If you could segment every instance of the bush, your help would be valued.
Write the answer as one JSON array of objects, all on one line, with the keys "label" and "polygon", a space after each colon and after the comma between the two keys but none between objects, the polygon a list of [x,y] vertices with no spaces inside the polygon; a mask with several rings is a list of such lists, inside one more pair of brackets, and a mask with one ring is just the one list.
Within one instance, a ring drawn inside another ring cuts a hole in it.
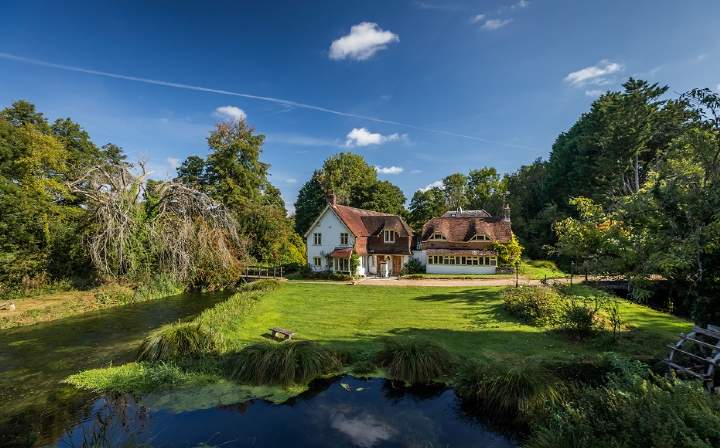
[{"label": "bush", "polygon": [[105,305],[116,305],[125,304],[133,302],[134,295],[132,290],[127,287],[114,284],[106,284],[96,289],[94,293],[95,300],[99,303]]},{"label": "bush", "polygon": [[573,297],[563,306],[559,321],[560,328],[571,336],[581,339],[586,337],[592,335],[597,325],[598,308],[597,303],[591,304],[587,299],[580,297]]},{"label": "bush", "polygon": [[154,277],[136,289],[133,295],[133,301],[145,301],[180,294],[184,291],[184,287],[176,280],[171,276],[167,274],[161,274]]},{"label": "bush", "polygon": [[655,376],[645,369],[639,370],[631,366],[621,373],[612,375],[606,386],[585,389],[572,399],[550,406],[545,417],[532,425],[535,429],[524,446],[532,448],[611,447],[635,447],[639,446],[705,448],[720,446],[720,397],[707,393],[698,382],[684,382]]},{"label": "bush", "polygon": [[238,288],[239,291],[243,291],[270,292],[279,289],[281,285],[280,281],[273,279],[262,279],[246,283]]},{"label": "bush", "polygon": [[464,367],[458,376],[456,387],[456,391],[463,401],[476,406],[489,416],[504,418],[526,419],[534,413],[537,409],[550,403],[559,401],[564,388],[562,382],[547,370],[538,365],[512,366],[508,367],[494,364],[471,364]]},{"label": "bush", "polygon": [[426,273],[426,265],[422,263],[419,259],[411,257],[405,265],[402,271],[403,276],[404,275],[421,274]]},{"label": "bush", "polygon": [[509,288],[504,291],[503,295],[504,305],[508,312],[528,324],[540,326],[552,324],[556,322],[562,301],[560,295],[552,288],[540,286],[534,287],[521,286],[516,288]]},{"label": "bush", "polygon": [[224,345],[222,339],[218,334],[199,324],[190,322],[166,325],[155,331],[145,338],[139,350],[137,358],[140,361],[147,361],[168,360],[183,357],[194,357],[200,354],[222,350]]},{"label": "bush", "polygon": [[408,384],[426,384],[442,378],[452,373],[454,368],[454,360],[451,354],[444,348],[433,342],[425,340],[395,338],[386,340],[383,349],[377,354],[377,364],[384,368],[389,378],[402,381]]},{"label": "bush", "polygon": [[296,384],[306,384],[316,378],[339,370],[342,366],[338,357],[332,350],[310,341],[289,341],[281,343],[261,343],[250,345],[241,350],[229,356],[229,367],[233,378],[241,382],[256,385],[278,385],[286,387]]}]

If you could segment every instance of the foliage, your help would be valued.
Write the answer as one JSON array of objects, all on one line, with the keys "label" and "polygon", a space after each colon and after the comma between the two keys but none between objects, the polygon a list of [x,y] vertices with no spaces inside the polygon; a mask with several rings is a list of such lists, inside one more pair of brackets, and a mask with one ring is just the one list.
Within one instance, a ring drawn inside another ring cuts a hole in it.
[{"label": "foliage", "polygon": [[514,316],[529,324],[539,326],[550,325],[556,322],[560,313],[562,304],[562,300],[560,296],[553,288],[542,286],[535,287],[529,286],[521,286],[516,288],[508,288],[503,293],[503,297],[504,305],[508,312]]},{"label": "foliage", "polygon": [[483,209],[494,216],[501,216],[507,190],[507,183],[506,179],[502,178],[494,167],[485,167],[478,169],[470,170],[467,177],[469,202],[467,206],[471,209]]},{"label": "foliage", "polygon": [[383,349],[377,354],[377,363],[384,368],[389,378],[402,381],[408,384],[424,384],[439,380],[452,373],[455,364],[453,356],[443,347],[429,340],[406,338],[391,338],[384,341]]},{"label": "foliage", "polygon": [[561,401],[562,395],[565,388],[560,380],[543,367],[533,363],[522,365],[506,365],[498,363],[488,364],[471,364],[462,368],[456,381],[456,389],[459,396],[466,402],[475,406],[489,416],[500,419],[509,418],[523,421],[528,419],[541,408]]},{"label": "foliage", "polygon": [[492,247],[496,251],[498,258],[498,266],[510,266],[514,267],[517,266],[521,259],[523,247],[520,244],[514,234],[509,242],[504,242],[494,241]]},{"label": "foliage", "polygon": [[577,396],[552,405],[544,417],[533,424],[533,431],[525,445],[530,448],[556,448],[590,446],[629,447],[641,446],[674,447],[712,447],[720,445],[720,398],[705,391],[699,383],[679,381],[655,376],[635,365],[630,365],[623,372],[611,375],[608,384],[601,387],[581,389]]},{"label": "foliage", "polygon": [[278,280],[272,279],[262,279],[247,283],[238,288],[238,291],[243,292],[251,292],[251,291],[264,293],[274,291],[280,288],[281,284]]},{"label": "foliage", "polygon": [[357,276],[359,265],[360,267],[360,258],[354,251],[351,255],[349,262],[350,275],[353,277]]},{"label": "foliage", "polygon": [[137,357],[138,361],[151,361],[168,360],[187,357],[196,357],[203,354],[222,350],[224,343],[220,335],[206,326],[192,322],[185,322],[166,325],[155,331],[145,338],[140,347]]},{"label": "foliage", "polygon": [[409,208],[409,224],[415,229],[421,229],[425,223],[434,217],[442,215],[447,209],[444,192],[440,187],[433,187],[425,190],[419,190],[415,192],[411,200]]},{"label": "foliage", "polygon": [[240,351],[229,355],[228,361],[232,376],[238,381],[255,385],[278,385],[286,387],[296,384],[306,384],[318,377],[340,370],[341,364],[336,354],[327,348],[310,341],[289,341],[281,343],[261,343],[249,345]]},{"label": "foliage", "polygon": [[401,189],[388,181],[378,181],[376,169],[368,164],[363,157],[357,154],[346,152],[342,152],[334,155],[325,160],[321,169],[315,171],[312,177],[300,189],[295,206],[295,228],[298,233],[304,234],[319,215],[327,204],[326,198],[330,193],[336,196],[337,203],[354,207],[401,215],[405,212],[404,204],[406,199]]},{"label": "foliage", "polygon": [[581,339],[591,335],[597,327],[598,323],[597,320],[599,308],[596,298],[593,304],[590,302],[594,300],[582,297],[570,297],[568,301],[562,306],[562,310],[559,317],[559,327],[571,336]]},{"label": "foliage", "polygon": [[143,301],[166,297],[181,294],[184,290],[183,285],[170,275],[161,273],[153,277],[136,288],[133,295],[133,299],[136,301]]},{"label": "foliage", "polygon": [[426,265],[422,263],[418,258],[410,257],[408,261],[405,265],[403,269],[403,275],[421,274],[426,272]]}]

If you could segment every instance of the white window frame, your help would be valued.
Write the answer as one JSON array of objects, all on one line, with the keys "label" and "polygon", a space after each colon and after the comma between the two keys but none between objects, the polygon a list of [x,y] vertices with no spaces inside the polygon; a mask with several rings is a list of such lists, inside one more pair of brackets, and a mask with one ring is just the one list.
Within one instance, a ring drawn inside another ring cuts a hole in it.
[{"label": "white window frame", "polygon": [[485,234],[476,234],[468,241],[489,241],[491,240],[490,237]]},{"label": "white window frame", "polygon": [[322,244],[322,234],[320,233],[313,233],[313,245],[318,246]]},{"label": "white window frame", "polygon": [[349,245],[349,234],[344,232],[342,233],[340,233],[340,245]]},{"label": "white window frame", "polygon": [[313,263],[315,267],[322,267],[322,257],[316,256],[314,257],[313,258]]},{"label": "white window frame", "polygon": [[383,232],[384,242],[387,243],[395,243],[396,239],[396,232],[392,230],[384,230]]},{"label": "white window frame", "polygon": [[434,241],[441,240],[446,240],[442,233],[438,232],[434,232],[429,238],[428,240],[436,240]]}]

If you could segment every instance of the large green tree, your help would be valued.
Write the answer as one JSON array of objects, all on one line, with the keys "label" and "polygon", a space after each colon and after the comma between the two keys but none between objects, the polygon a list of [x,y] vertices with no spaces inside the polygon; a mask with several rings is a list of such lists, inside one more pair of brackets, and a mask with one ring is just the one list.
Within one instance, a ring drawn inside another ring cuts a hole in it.
[{"label": "large green tree", "polygon": [[497,216],[501,215],[507,189],[506,181],[497,171],[494,167],[483,167],[483,168],[471,170],[467,177],[467,181],[468,207],[472,209],[484,209],[492,215]]}]

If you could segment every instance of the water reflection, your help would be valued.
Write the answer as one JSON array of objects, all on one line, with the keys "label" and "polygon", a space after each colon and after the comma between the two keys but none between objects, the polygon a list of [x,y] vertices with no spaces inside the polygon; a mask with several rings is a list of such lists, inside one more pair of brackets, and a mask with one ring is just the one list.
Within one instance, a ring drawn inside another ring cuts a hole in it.
[{"label": "water reflection", "polygon": [[203,410],[175,413],[166,409],[149,409],[127,396],[104,397],[93,404],[90,415],[56,441],[55,446],[151,446],[155,447],[238,446],[270,447],[281,446],[304,447],[436,447],[440,446],[477,447],[515,447],[516,443],[509,436],[495,432],[464,414],[453,391],[434,387],[432,393],[421,389],[403,389],[381,379],[362,380],[344,376],[335,380],[316,383],[311,391],[282,405],[276,405],[260,400]]}]

